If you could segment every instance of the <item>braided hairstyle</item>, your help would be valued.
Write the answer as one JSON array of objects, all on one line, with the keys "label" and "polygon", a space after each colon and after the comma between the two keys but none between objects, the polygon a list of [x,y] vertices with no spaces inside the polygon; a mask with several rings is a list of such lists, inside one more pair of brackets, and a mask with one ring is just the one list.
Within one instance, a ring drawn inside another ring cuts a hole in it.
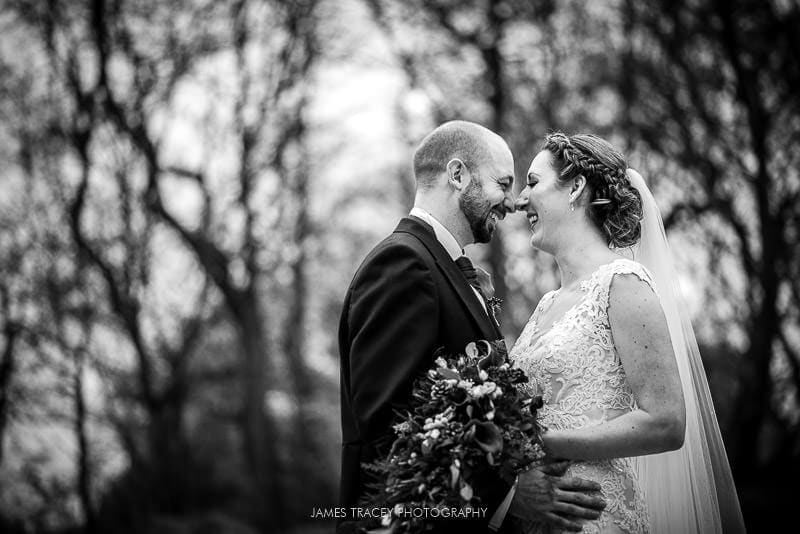
[{"label": "braided hairstyle", "polygon": [[582,174],[586,180],[589,195],[588,216],[604,234],[609,245],[618,248],[630,247],[639,241],[641,233],[642,203],[640,194],[631,184],[626,174],[627,164],[622,154],[602,138],[589,134],[579,134],[570,136],[557,132],[546,136],[542,150],[547,150],[553,155],[556,168],[559,173],[559,181],[563,184],[570,182]]}]

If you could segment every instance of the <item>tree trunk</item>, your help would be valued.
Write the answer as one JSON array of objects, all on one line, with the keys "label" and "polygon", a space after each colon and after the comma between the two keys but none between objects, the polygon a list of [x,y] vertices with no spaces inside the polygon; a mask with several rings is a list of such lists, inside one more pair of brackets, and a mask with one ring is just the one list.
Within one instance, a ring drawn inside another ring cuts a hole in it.
[{"label": "tree trunk", "polygon": [[8,418],[9,402],[9,389],[15,366],[15,355],[14,351],[18,333],[13,323],[7,322],[4,329],[5,345],[0,363],[0,465],[2,465],[4,454],[4,444],[5,430]]},{"label": "tree trunk", "polygon": [[94,534],[97,530],[96,515],[91,496],[91,468],[89,444],[87,437],[86,423],[87,415],[83,387],[84,355],[79,353],[82,349],[78,347],[75,357],[75,366],[73,382],[75,418],[74,429],[78,443],[78,491],[85,522],[85,529],[88,534]]},{"label": "tree trunk", "polygon": [[779,339],[781,324],[777,308],[779,280],[776,264],[779,259],[779,252],[783,247],[780,229],[770,213],[769,206],[768,185],[770,181],[767,169],[762,136],[753,140],[757,153],[762,155],[759,175],[755,182],[755,193],[760,221],[760,232],[762,252],[759,273],[751,278],[753,284],[761,289],[760,304],[753,312],[750,346],[746,358],[752,371],[750,379],[742,382],[747,385],[739,398],[739,412],[742,416],[739,432],[735,465],[746,467],[740,475],[745,479],[751,480],[759,476],[759,437],[770,408],[772,388],[770,369],[776,343]]},{"label": "tree trunk", "polygon": [[[289,306],[284,338],[284,350],[288,366],[293,395],[297,408],[293,434],[291,438],[298,451],[305,451],[302,456],[296,454],[293,460],[297,462],[321,457],[321,448],[327,444],[319,443],[313,430],[314,419],[307,409],[309,400],[314,400],[314,384],[306,359],[306,338],[307,312],[309,293],[306,269],[308,262],[308,248],[307,241],[310,234],[310,219],[308,211],[308,185],[310,173],[307,165],[308,157],[304,139],[305,125],[301,124],[296,131],[297,141],[300,148],[300,154],[294,176],[294,202],[297,210],[294,227],[293,242],[297,248],[297,253],[291,263],[292,279]],[[323,495],[333,495],[336,491],[328,476],[314,476],[312,480],[315,489]],[[325,471],[314,469],[309,474],[324,475]]]},{"label": "tree trunk", "polygon": [[305,149],[303,136],[305,131],[304,124],[297,128],[296,135],[297,141],[301,148],[296,170],[293,174],[295,183],[292,200],[297,208],[293,232],[293,242],[297,248],[297,253],[291,262],[292,282],[286,333],[284,340],[284,345],[296,400],[302,403],[312,392],[312,384],[305,361],[304,346],[308,292],[306,275],[307,255],[307,239],[309,235],[308,192],[309,171],[306,163],[308,155]]},{"label": "tree trunk", "polygon": [[233,311],[236,316],[245,358],[243,369],[244,397],[243,416],[244,453],[251,470],[261,502],[254,508],[262,512],[258,518],[263,529],[268,532],[279,532],[286,526],[285,504],[281,487],[282,474],[278,457],[277,445],[279,437],[271,415],[266,407],[265,398],[267,387],[267,348],[266,333],[263,316],[259,309],[254,291],[252,287],[242,293],[240,300]]}]

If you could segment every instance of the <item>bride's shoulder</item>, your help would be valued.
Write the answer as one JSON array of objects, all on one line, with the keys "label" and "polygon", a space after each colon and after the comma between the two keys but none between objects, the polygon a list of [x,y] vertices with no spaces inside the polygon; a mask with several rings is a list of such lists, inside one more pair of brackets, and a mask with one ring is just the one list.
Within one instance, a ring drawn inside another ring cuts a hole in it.
[{"label": "bride's shoulder", "polygon": [[611,275],[626,274],[633,274],[647,282],[652,282],[653,277],[649,270],[642,264],[632,259],[621,257],[619,257],[609,264],[609,271]]},{"label": "bride's shoulder", "polygon": [[610,264],[608,271],[608,289],[611,293],[611,285],[614,288],[613,293],[625,295],[629,295],[632,293],[638,293],[642,291],[655,292],[655,287],[653,277],[649,270],[642,264],[634,260],[626,258],[619,258]]}]

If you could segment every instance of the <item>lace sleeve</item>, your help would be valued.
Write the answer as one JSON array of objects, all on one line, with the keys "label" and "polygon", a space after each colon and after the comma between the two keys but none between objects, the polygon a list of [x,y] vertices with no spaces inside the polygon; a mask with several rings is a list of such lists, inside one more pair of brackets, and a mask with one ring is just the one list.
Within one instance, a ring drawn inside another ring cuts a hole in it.
[{"label": "lace sleeve", "polygon": [[649,270],[641,264],[635,261],[626,259],[622,259],[612,262],[599,278],[598,282],[598,300],[607,316],[611,287],[614,277],[618,275],[632,274],[647,284],[660,300],[653,278]]}]

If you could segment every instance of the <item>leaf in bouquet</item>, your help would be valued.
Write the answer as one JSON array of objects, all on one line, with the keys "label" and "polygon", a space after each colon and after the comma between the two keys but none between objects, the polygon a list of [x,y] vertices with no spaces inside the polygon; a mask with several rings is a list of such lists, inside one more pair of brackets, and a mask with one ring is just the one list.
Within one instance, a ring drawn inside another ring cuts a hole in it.
[{"label": "leaf in bouquet", "polygon": [[494,341],[490,344],[493,350],[503,357],[503,361],[507,360],[507,354],[508,350],[506,345],[505,340],[501,339]]},{"label": "leaf in bouquet", "polygon": [[477,366],[482,370],[485,370],[491,367],[497,367],[505,363],[506,359],[505,355],[496,350],[488,342],[484,341],[481,343],[485,343],[485,356],[480,359]]},{"label": "leaf in bouquet", "polygon": [[490,466],[494,466],[495,465],[495,461],[494,456],[491,452],[487,452],[486,454],[486,458],[488,463]]},{"label": "leaf in bouquet", "polygon": [[460,374],[456,371],[452,369],[446,368],[438,368],[437,371],[438,375],[447,380],[460,380],[461,378]]},{"label": "leaf in bouquet", "polygon": [[501,431],[496,425],[490,422],[476,422],[474,426],[474,431],[473,438],[476,444],[485,452],[500,453],[503,448],[503,440]]},{"label": "leaf in bouquet", "polygon": [[504,402],[510,405],[517,404],[519,397],[519,392],[514,388],[503,388],[502,398]]},{"label": "leaf in bouquet", "polygon": [[394,456],[398,454],[402,450],[405,448],[409,441],[407,437],[398,437],[394,442],[390,451],[389,455]]},{"label": "leaf in bouquet", "polygon": [[472,487],[467,483],[465,481],[460,491],[460,495],[464,500],[468,502],[472,500],[474,493]]},{"label": "leaf in bouquet", "polygon": [[470,404],[471,405],[467,405],[465,411],[466,411],[466,415],[470,418],[472,418],[474,409],[472,405]]},{"label": "leaf in bouquet", "polygon": [[465,390],[461,388],[454,388],[449,395],[449,399],[453,406],[461,406],[469,400],[469,396]]},{"label": "leaf in bouquet", "polygon": [[441,448],[449,448],[455,442],[450,438],[445,438],[439,442]]},{"label": "leaf in bouquet", "polygon": [[469,357],[474,359],[479,357],[479,353],[477,345],[475,342],[470,342],[465,348],[465,354]]},{"label": "leaf in bouquet", "polygon": [[456,465],[452,464],[450,466],[451,481],[450,485],[452,489],[455,489],[457,483],[460,475],[460,470]]},{"label": "leaf in bouquet", "polygon": [[465,442],[469,443],[471,442],[475,439],[476,429],[474,424],[470,424],[463,436],[464,443]]},{"label": "leaf in bouquet", "polygon": [[412,397],[418,401],[423,402],[427,402],[430,397],[431,396],[427,393],[423,393],[419,391],[414,391],[412,395]]},{"label": "leaf in bouquet", "polygon": [[433,444],[430,440],[426,439],[422,441],[421,447],[422,453],[425,455],[429,454],[433,449]]}]

